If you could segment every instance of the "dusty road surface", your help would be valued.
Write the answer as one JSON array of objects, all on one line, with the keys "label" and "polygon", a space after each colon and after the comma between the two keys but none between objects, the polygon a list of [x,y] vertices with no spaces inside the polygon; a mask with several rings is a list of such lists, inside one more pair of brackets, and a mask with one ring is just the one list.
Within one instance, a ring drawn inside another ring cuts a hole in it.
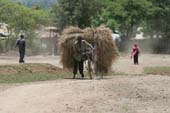
[{"label": "dusty road surface", "polygon": [[143,68],[147,66],[147,67],[154,66],[170,66],[170,55],[166,55],[150,54],[141,54],[139,57],[139,65],[135,65],[133,64],[133,60],[129,58],[131,57],[126,54],[125,55],[124,54],[122,58],[122,55],[117,62],[113,65],[113,69],[116,71],[123,72],[129,74],[142,74],[143,72]]},{"label": "dusty road surface", "polygon": [[[61,64],[59,60],[60,60],[60,57],[58,56],[45,56],[40,55],[36,56],[26,56],[25,59],[25,63],[46,63],[53,64],[53,65],[61,67]],[[18,64],[18,59],[20,59],[16,56],[0,56],[0,65],[7,65]]]},{"label": "dusty road surface", "polygon": [[[140,65],[134,65],[128,56],[121,57],[115,64],[113,67],[114,70],[127,73],[130,75],[122,76],[116,76],[108,77],[105,79],[100,80],[96,79],[90,80],[87,79],[83,80],[78,79],[74,80],[70,79],[65,79],[53,81],[31,83],[17,84],[0,84],[0,113],[170,113],[170,76],[148,75],[144,75],[138,76],[133,74],[141,74],[143,71],[143,67],[148,66],[166,66],[170,65],[170,55],[140,55]],[[57,66],[61,66],[59,63],[59,57],[55,57],[45,56],[47,57],[39,56],[34,57],[26,57],[26,62],[31,63],[49,63]],[[10,57],[0,56],[0,65],[9,64],[17,64],[16,57]]]},{"label": "dusty road surface", "polygon": [[61,80],[44,82],[23,84],[18,85],[9,87],[3,86],[7,88],[0,91],[0,113],[170,113],[170,77],[166,76],[159,76],[148,76],[117,76],[106,79],[100,80]]}]

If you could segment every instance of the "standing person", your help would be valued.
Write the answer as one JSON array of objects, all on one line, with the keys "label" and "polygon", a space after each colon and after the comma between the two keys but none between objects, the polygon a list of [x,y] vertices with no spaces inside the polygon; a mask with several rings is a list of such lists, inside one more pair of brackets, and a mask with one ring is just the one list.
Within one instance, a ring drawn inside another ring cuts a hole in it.
[{"label": "standing person", "polygon": [[134,45],[131,52],[131,58],[135,59],[134,60],[134,64],[138,64],[138,55],[140,54],[140,50],[138,45],[136,44],[134,44]]},{"label": "standing person", "polygon": [[25,49],[26,43],[24,37],[24,35],[20,35],[20,37],[21,38],[17,39],[16,44],[16,48],[18,46],[20,58],[19,59],[19,63],[24,63]]},{"label": "standing person", "polygon": [[74,42],[73,49],[73,60],[74,64],[73,71],[73,78],[74,80],[77,73],[78,68],[82,78],[84,78],[83,67],[84,69],[83,63],[85,59],[86,55],[86,53],[88,50],[89,49],[93,50],[93,48],[91,44],[84,40],[83,41],[81,36],[78,36],[76,41]]}]

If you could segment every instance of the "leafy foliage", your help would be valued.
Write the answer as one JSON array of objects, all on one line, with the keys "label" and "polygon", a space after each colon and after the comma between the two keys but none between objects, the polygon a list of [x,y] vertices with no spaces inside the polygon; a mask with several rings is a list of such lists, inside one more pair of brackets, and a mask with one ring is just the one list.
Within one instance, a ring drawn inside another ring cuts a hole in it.
[{"label": "leafy foliage", "polygon": [[[9,24],[8,28],[11,33],[15,38],[18,34],[22,32],[26,34],[30,39],[30,43],[35,42],[34,40],[36,35],[34,31],[38,26],[42,24],[44,25],[51,24],[52,20],[55,22],[56,26],[62,30],[70,25],[82,28],[89,27],[97,27],[101,25],[104,25],[110,28],[114,31],[116,30],[120,31],[123,36],[127,39],[133,37],[136,32],[137,28],[142,26],[144,29],[144,33],[151,36],[155,35],[159,37],[160,36],[164,38],[170,38],[170,0],[114,0],[0,0],[0,21]],[[48,10],[41,10],[44,8],[48,8]],[[18,1],[20,3],[15,3]],[[25,7],[25,5],[29,7]]]},{"label": "leafy foliage", "polygon": [[[0,0],[0,22],[2,22],[8,24],[8,30],[10,31],[10,35],[6,40],[6,48],[11,48],[14,44],[10,44],[12,43],[9,41],[13,41],[15,43],[14,40],[17,38],[20,33],[21,33],[25,34],[28,39],[29,37],[28,44],[29,45],[36,45],[33,43],[35,39],[36,34],[35,36],[34,30],[40,25],[45,25],[50,23],[50,19],[49,14],[48,12],[43,10],[39,10],[28,8],[22,5],[15,3],[11,2],[8,0]],[[30,48],[34,46],[28,46]],[[9,40],[9,38],[10,38],[12,39]]]},{"label": "leafy foliage", "polygon": [[113,30],[118,30],[122,32],[126,37],[131,37],[136,26],[139,26],[140,23],[145,20],[150,11],[151,3],[146,0],[111,0],[107,0],[107,2],[104,0],[103,5],[104,5],[103,8],[101,15],[99,15],[99,18],[97,18],[95,23],[97,23],[97,25],[104,24],[109,27]]},{"label": "leafy foliage", "polygon": [[147,26],[146,31],[153,35],[154,34],[158,35],[157,36],[161,35],[164,38],[169,38],[170,36],[170,24],[169,26],[170,20],[170,1],[168,0],[160,1],[162,0],[150,0],[153,4],[154,8],[151,10],[153,10],[153,14],[149,16],[147,21],[145,22],[147,22]]},{"label": "leafy foliage", "polygon": [[58,26],[62,29],[66,27],[71,25],[81,27],[79,28],[89,27],[91,26],[93,18],[99,13],[100,9],[100,0],[71,0],[73,1],[67,0],[58,0],[58,4],[56,4],[53,8],[53,12],[56,18],[56,22]]},{"label": "leafy foliage", "polygon": [[9,24],[9,28],[15,30],[13,31],[17,34],[22,31],[26,31],[33,30],[40,24],[46,24],[49,22],[46,20],[49,20],[48,13],[42,10],[36,10],[24,7],[24,6],[9,2],[3,2],[3,0],[1,0],[2,2],[1,4],[0,2],[1,7],[0,5],[0,11],[1,15],[0,19],[1,21]]},{"label": "leafy foliage", "polygon": [[16,2],[17,2],[31,8],[31,7],[38,6],[38,7],[47,9],[51,7],[51,6],[57,2],[57,0],[10,0]]}]

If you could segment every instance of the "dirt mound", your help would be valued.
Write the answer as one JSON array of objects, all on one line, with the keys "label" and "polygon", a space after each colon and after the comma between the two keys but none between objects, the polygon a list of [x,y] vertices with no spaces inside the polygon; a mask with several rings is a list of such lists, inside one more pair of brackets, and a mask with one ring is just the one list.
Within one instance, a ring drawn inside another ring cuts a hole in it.
[{"label": "dirt mound", "polygon": [[0,66],[0,74],[3,75],[11,74],[24,73],[33,73],[40,72],[53,73],[67,71],[63,69],[52,65],[50,64],[48,64],[44,63],[46,64],[32,63],[28,63],[30,64],[26,64],[10,65],[6,65]]}]

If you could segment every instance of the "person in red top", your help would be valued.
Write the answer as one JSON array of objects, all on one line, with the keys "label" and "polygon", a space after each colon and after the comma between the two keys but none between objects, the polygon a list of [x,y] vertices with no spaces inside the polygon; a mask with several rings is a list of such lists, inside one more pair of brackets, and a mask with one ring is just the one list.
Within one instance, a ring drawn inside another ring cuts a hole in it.
[{"label": "person in red top", "polygon": [[135,59],[134,60],[134,64],[138,64],[138,55],[140,54],[140,50],[138,45],[136,44],[134,44],[134,45],[131,52],[131,58]]}]

